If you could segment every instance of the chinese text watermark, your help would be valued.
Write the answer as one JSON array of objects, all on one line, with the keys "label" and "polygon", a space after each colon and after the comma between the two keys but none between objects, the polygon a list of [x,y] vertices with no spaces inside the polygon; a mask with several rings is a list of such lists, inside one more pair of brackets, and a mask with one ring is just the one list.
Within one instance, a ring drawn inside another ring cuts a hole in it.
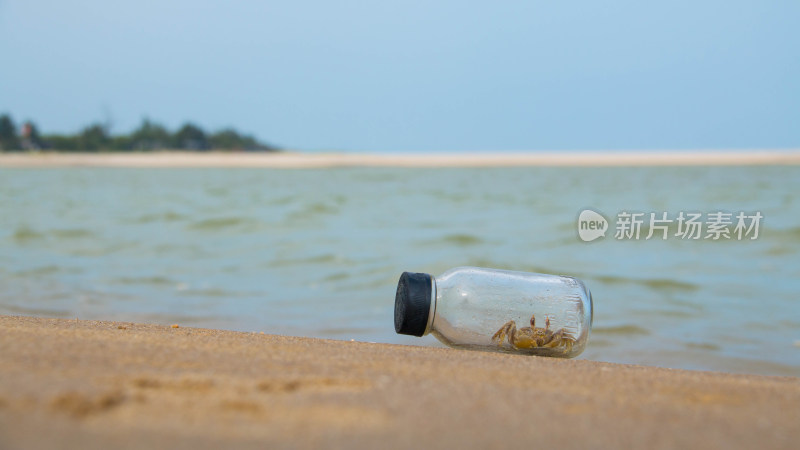
[{"label": "chinese text watermark", "polygon": [[[717,211],[704,213],[679,211],[676,215],[665,211],[648,213],[621,211],[616,216],[613,238],[619,240],[679,239],[684,240],[754,240],[758,238],[760,226],[763,215],[759,212],[729,212]],[[587,208],[578,215],[578,234],[580,239],[587,242],[606,236],[609,225],[608,220],[599,212]]]}]

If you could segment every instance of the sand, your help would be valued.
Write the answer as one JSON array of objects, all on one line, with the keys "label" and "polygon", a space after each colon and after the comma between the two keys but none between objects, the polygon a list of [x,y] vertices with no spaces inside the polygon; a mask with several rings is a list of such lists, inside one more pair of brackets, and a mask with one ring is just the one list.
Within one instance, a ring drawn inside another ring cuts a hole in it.
[{"label": "sand", "polygon": [[800,433],[800,379],[675,370],[577,360],[565,360],[446,349],[351,342],[157,325],[111,322],[0,316],[0,448],[250,448],[506,448],[515,447],[552,448],[796,448]]},{"label": "sand", "polygon": [[126,153],[38,153],[30,154],[0,153],[0,167],[193,167],[316,168],[341,167],[506,167],[529,166],[643,166],[738,165],[800,165],[800,150],[755,150],[751,151],[634,152],[556,152],[516,153],[387,154],[345,153],[220,153],[216,152],[200,153],[178,152]]}]

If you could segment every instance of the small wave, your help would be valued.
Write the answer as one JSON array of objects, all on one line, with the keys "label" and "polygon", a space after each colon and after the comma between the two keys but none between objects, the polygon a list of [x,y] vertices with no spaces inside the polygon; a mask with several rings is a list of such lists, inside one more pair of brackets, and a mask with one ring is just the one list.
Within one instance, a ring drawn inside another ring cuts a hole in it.
[{"label": "small wave", "polygon": [[329,205],[325,203],[321,203],[317,202],[319,203],[314,203],[310,205],[306,208],[306,212],[313,213],[335,213],[339,210],[333,206]]},{"label": "small wave", "polygon": [[56,229],[45,232],[41,232],[27,226],[23,226],[16,229],[12,236],[13,240],[21,243],[43,239],[50,237],[62,240],[89,238],[95,235],[89,230],[80,228],[62,229]]},{"label": "small wave", "polygon": [[450,234],[441,239],[446,243],[461,246],[466,246],[479,244],[484,242],[483,239],[473,235],[467,234]]},{"label": "small wave", "polygon": [[[544,274],[555,274],[559,271],[547,267],[528,264],[516,265],[512,265],[482,258],[469,259],[466,265],[476,267],[492,268],[502,270],[517,271]],[[577,274],[572,273],[568,276],[574,276],[581,277]]]},{"label": "small wave", "polygon": [[150,285],[173,285],[176,283],[174,281],[162,276],[151,276],[147,277],[119,277],[112,280],[113,283],[127,285],[139,285],[143,284]]},{"label": "small wave", "polygon": [[[797,226],[784,229],[769,229],[767,233],[762,233],[766,237],[771,237],[776,238],[779,240],[787,240],[796,243],[800,240],[800,226]],[[758,238],[761,239],[761,234]]]},{"label": "small wave", "polygon": [[634,325],[617,325],[619,326],[603,327],[592,327],[592,334],[609,335],[649,335],[650,333],[647,329]]},{"label": "small wave", "polygon": [[289,220],[302,220],[311,218],[322,215],[329,215],[339,213],[339,208],[326,203],[316,202],[308,205],[299,211],[296,211],[288,215]]},{"label": "small wave", "polygon": [[715,344],[703,342],[690,342],[685,344],[685,347],[692,349],[702,350],[717,351],[721,349],[721,347]]},{"label": "small wave", "polygon": [[377,289],[386,287],[396,283],[395,276],[383,277],[369,278],[359,277],[357,282],[336,288],[334,288],[335,291],[340,292],[355,292],[365,290]]},{"label": "small wave", "polygon": [[74,316],[74,312],[66,310],[42,308],[25,307],[16,305],[0,305],[0,311],[4,311],[11,314],[18,314],[35,316],[46,317],[65,318]]},{"label": "small wave", "polygon": [[238,217],[222,217],[220,218],[215,218],[198,221],[188,225],[188,228],[197,230],[210,231],[220,230],[239,227],[246,225],[253,225],[253,219]]},{"label": "small wave", "polygon": [[168,211],[168,212],[149,214],[143,215],[133,220],[135,223],[139,223],[144,224],[144,223],[161,222],[174,222],[184,220],[185,216],[174,212]]},{"label": "small wave", "polygon": [[329,275],[323,278],[323,281],[330,282],[344,280],[350,278],[350,274],[346,272],[338,272]]},{"label": "small wave", "polygon": [[784,319],[777,322],[777,325],[789,328],[795,328],[800,329],[800,320]]},{"label": "small wave", "polygon": [[695,291],[701,288],[697,284],[669,279],[643,279],[631,278],[607,275],[596,275],[590,277],[603,283],[610,284],[630,284],[641,285],[656,290],[668,290],[691,291]]},{"label": "small wave", "polygon": [[213,197],[224,197],[228,196],[229,192],[228,188],[222,187],[209,187],[205,189],[205,193]]},{"label": "small wave", "polygon": [[[243,294],[223,289],[217,288],[206,288],[194,289],[190,288],[182,289],[178,288],[177,290],[183,295],[193,296],[208,297],[239,297]],[[179,285],[180,288],[182,285]]]},{"label": "small wave", "polygon": [[588,345],[589,345],[593,348],[602,347],[612,347],[615,345],[615,341],[611,340],[602,339],[593,337],[594,338],[590,339]]},{"label": "small wave", "polygon": [[782,245],[771,247],[764,251],[763,253],[768,256],[775,256],[792,255],[796,254],[797,250],[793,248],[784,244]]},{"label": "small wave", "polygon": [[285,196],[273,199],[270,200],[265,203],[268,205],[274,205],[278,206],[285,205],[292,203],[298,199],[297,196],[293,195],[288,195],[290,196]]},{"label": "small wave", "polygon": [[135,247],[136,244],[129,242],[122,242],[118,243],[110,243],[103,247],[93,246],[86,246],[67,250],[67,253],[74,256],[91,257],[105,256],[123,251]]},{"label": "small wave", "polygon": [[308,257],[279,259],[267,263],[267,267],[282,267],[288,265],[322,264],[328,264],[332,263],[339,264],[352,264],[354,261],[340,255],[329,253],[322,254]]},{"label": "small wave", "polygon": [[443,191],[439,190],[430,193],[432,197],[438,200],[443,200],[448,202],[457,203],[461,203],[472,199],[473,198],[470,194],[459,192]]},{"label": "small wave", "polygon": [[68,267],[52,265],[47,265],[45,266],[36,267],[15,272],[16,275],[24,277],[27,276],[39,276],[55,274],[60,273],[79,273],[81,269]]},{"label": "small wave", "polygon": [[45,234],[37,231],[29,227],[25,226],[20,226],[22,227],[18,227],[12,235],[12,238],[14,241],[22,243],[41,239],[45,237]]},{"label": "small wave", "polygon": [[92,237],[93,233],[91,231],[84,229],[58,229],[50,232],[51,235],[57,238],[62,239],[78,239]]},{"label": "small wave", "polygon": [[651,315],[658,317],[670,317],[682,319],[687,319],[696,317],[700,316],[698,314],[686,311],[676,310],[665,310],[661,310],[653,311]]}]

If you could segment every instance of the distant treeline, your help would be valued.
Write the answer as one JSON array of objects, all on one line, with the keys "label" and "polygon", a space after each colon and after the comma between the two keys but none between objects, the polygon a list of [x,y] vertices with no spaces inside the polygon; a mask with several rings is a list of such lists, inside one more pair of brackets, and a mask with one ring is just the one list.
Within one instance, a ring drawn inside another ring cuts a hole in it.
[{"label": "distant treeline", "polygon": [[231,128],[212,133],[208,133],[192,123],[186,123],[173,133],[163,126],[145,119],[139,127],[130,134],[111,135],[108,126],[96,123],[86,127],[76,134],[41,134],[34,122],[26,121],[18,128],[10,115],[0,115],[0,151],[32,151],[41,150],[73,152],[180,150],[205,151],[212,150],[243,151],[278,151],[276,147],[260,142],[251,136],[242,134]]}]

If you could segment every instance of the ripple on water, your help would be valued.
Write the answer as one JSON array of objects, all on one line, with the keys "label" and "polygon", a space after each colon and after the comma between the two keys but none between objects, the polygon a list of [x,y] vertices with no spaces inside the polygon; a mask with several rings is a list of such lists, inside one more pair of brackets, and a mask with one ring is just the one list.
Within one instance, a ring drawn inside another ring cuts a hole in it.
[{"label": "ripple on water", "polygon": [[27,226],[19,226],[14,232],[11,236],[12,240],[18,243],[24,243],[28,242],[42,239],[47,236],[43,233],[39,232]]},{"label": "ripple on water", "polygon": [[645,279],[631,278],[619,276],[603,275],[589,275],[588,277],[606,284],[627,284],[644,286],[651,289],[661,291],[695,291],[701,287],[693,283],[669,279]]},{"label": "ripple on water", "polygon": [[443,242],[460,246],[467,246],[476,245],[484,242],[482,238],[469,234],[450,234],[445,236],[442,240]]},{"label": "ripple on water", "polygon": [[75,314],[71,311],[61,309],[49,308],[37,308],[33,307],[16,305],[0,304],[0,311],[3,311],[9,314],[17,314],[34,316],[45,317],[64,318],[71,317]]},{"label": "ripple on water", "polygon": [[768,256],[777,256],[792,255],[796,254],[797,250],[791,247],[784,244],[780,244],[782,245],[771,246],[762,253]]},{"label": "ripple on water", "polygon": [[80,239],[93,237],[95,235],[90,230],[77,228],[75,229],[59,229],[53,230],[49,233],[55,238],[68,240],[69,239]]},{"label": "ripple on water", "polygon": [[622,336],[644,335],[648,335],[651,333],[646,329],[635,325],[627,324],[612,326],[596,326],[592,328],[592,334]]},{"label": "ripple on water", "polygon": [[258,223],[254,219],[241,217],[221,217],[217,218],[212,218],[193,222],[186,227],[193,230],[206,231],[216,231],[228,229],[232,229],[246,227],[250,227]]},{"label": "ripple on water", "polygon": [[443,244],[451,246],[466,247],[481,244],[485,242],[482,238],[471,234],[461,233],[455,233],[453,234],[448,234],[435,239],[422,241],[418,241],[418,245],[428,246],[429,245],[439,245]]},{"label": "ripple on water", "polygon": [[170,279],[162,276],[146,276],[142,277],[119,277],[112,279],[112,283],[126,285],[152,285],[156,286],[161,285],[175,285],[176,281]]},{"label": "ripple on water", "polygon": [[16,276],[25,277],[35,277],[58,274],[73,274],[82,272],[82,270],[76,267],[72,267],[53,265],[47,265],[21,270],[14,272]]},{"label": "ripple on water", "polygon": [[[506,263],[483,258],[472,258],[467,261],[467,265],[475,267],[481,267],[492,268],[501,270],[518,271],[545,274],[556,274],[560,272],[551,267],[540,266],[528,264],[515,265]],[[578,275],[572,274],[569,276],[576,276]]]},{"label": "ripple on water", "polygon": [[47,231],[39,231],[26,225],[17,228],[11,236],[12,240],[17,243],[22,244],[48,239],[55,239],[61,241],[84,239],[96,236],[92,231],[82,228],[55,229]]},{"label": "ripple on water", "polygon": [[800,242],[800,226],[793,227],[782,229],[771,229],[765,230],[759,235],[759,239],[765,238],[768,239],[774,239],[783,242],[797,243]]},{"label": "ripple on water", "polygon": [[295,202],[299,199],[294,195],[285,196],[279,197],[266,201],[266,205],[271,205],[278,206],[287,205]]},{"label": "ripple on water", "polygon": [[689,342],[684,344],[687,348],[691,349],[711,351],[717,351],[721,350],[721,347],[715,344],[704,342]]},{"label": "ripple on water", "polygon": [[246,296],[246,294],[220,288],[191,288],[187,286],[183,288],[184,285],[180,284],[176,286],[176,290],[182,295],[187,296],[210,297],[217,298],[229,298]]},{"label": "ripple on water", "polygon": [[186,216],[170,211],[165,212],[149,214],[142,215],[132,220],[135,223],[143,224],[157,222],[175,222],[184,220]]},{"label": "ripple on water", "polygon": [[350,274],[346,272],[335,272],[337,273],[330,274],[324,277],[323,281],[327,282],[331,282],[345,280],[349,278],[350,278]]},{"label": "ripple on water", "polygon": [[283,267],[289,265],[324,264],[348,265],[356,263],[355,261],[337,254],[329,253],[320,254],[312,256],[296,258],[290,257],[279,257],[266,263],[266,267]]},{"label": "ripple on water", "polygon": [[293,212],[288,215],[288,220],[306,220],[315,218],[319,216],[330,215],[338,213],[339,209],[336,207],[327,203],[319,202],[315,202],[305,206],[303,209]]}]

